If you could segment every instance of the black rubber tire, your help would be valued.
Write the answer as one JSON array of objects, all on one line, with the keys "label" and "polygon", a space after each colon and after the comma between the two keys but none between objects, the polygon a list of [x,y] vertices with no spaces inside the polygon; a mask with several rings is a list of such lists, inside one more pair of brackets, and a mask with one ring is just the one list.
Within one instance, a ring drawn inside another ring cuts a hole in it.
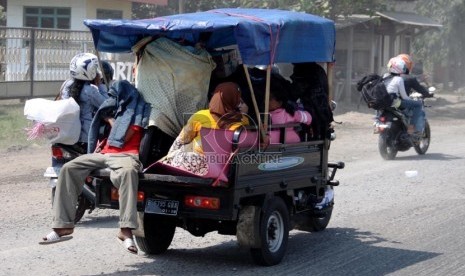
[{"label": "black rubber tire", "polygon": [[76,208],[76,213],[74,221],[74,223],[78,223],[82,218],[84,215],[86,210],[90,208],[90,204],[85,197],[82,194],[78,196],[78,198]]},{"label": "black rubber tire", "polygon": [[387,145],[387,138],[385,134],[380,134],[378,140],[378,146],[379,152],[381,156],[384,160],[393,160],[396,156],[398,152],[397,150]]},{"label": "black rubber tire", "polygon": [[136,242],[141,250],[148,254],[153,254],[157,255],[166,252],[171,243],[173,239],[176,227],[176,220],[171,217],[160,215],[148,214],[144,214],[144,231],[145,237],[136,236]]},{"label": "black rubber tire", "polygon": [[[90,208],[90,204],[82,194],[78,196],[76,208],[76,213],[74,221],[74,223],[78,223],[82,218],[84,215],[86,210]],[[52,208],[55,197],[55,195],[56,187],[53,187],[52,190],[51,198]]]},{"label": "black rubber tire", "polygon": [[431,131],[430,126],[427,120],[425,122],[425,127],[423,135],[420,140],[419,144],[415,145],[414,146],[415,151],[420,155],[424,155],[427,151],[429,147],[431,139]]},{"label": "black rubber tire", "polygon": [[51,199],[52,209],[53,207],[55,197],[56,187],[53,187],[51,191]]},{"label": "black rubber tire", "polygon": [[309,226],[311,230],[309,231],[313,232],[317,232],[322,231],[326,229],[330,221],[332,215],[333,207],[331,206],[322,210],[316,214],[312,214],[310,220]]},{"label": "black rubber tire", "polygon": [[274,197],[267,202],[265,209],[261,214],[258,231],[260,240],[261,248],[252,248],[250,249],[253,260],[257,264],[265,266],[271,266],[280,263],[285,254],[287,247],[289,232],[289,214],[287,206],[282,199],[278,197]]}]

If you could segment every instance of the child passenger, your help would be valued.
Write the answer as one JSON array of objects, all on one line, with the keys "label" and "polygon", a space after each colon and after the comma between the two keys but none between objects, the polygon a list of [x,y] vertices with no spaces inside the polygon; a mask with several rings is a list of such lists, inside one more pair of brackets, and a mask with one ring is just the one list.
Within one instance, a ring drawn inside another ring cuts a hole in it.
[{"label": "child passenger", "polygon": [[[274,84],[271,82],[270,94],[269,107],[269,111],[271,119],[271,123],[274,124],[301,123],[306,125],[310,125],[312,121],[312,117],[309,112],[301,110],[296,110],[295,104],[288,100],[288,94],[285,86],[281,85],[277,79],[276,79]],[[301,141],[300,136],[294,128],[286,128],[285,143],[295,143]],[[271,143],[279,143],[279,132],[274,131],[270,135],[270,139]]]}]

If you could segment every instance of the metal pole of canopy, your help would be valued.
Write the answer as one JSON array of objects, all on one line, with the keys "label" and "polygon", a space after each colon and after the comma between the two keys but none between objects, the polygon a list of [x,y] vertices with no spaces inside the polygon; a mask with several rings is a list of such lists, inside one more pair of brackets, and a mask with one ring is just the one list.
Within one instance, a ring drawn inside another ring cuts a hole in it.
[{"label": "metal pole of canopy", "polygon": [[260,114],[259,110],[254,91],[251,81],[251,80],[247,66],[244,64],[243,63],[243,68],[245,73],[249,88],[251,95],[252,100],[254,109],[257,116],[257,120],[260,132],[260,135],[263,142],[264,137],[265,139],[266,133],[265,129],[263,126],[261,122]]},{"label": "metal pole of canopy", "polygon": [[264,121],[263,128],[268,129],[269,110],[269,106],[270,90],[271,68],[271,64],[267,66],[266,77],[265,97],[265,103],[264,112],[265,118],[264,116]]},{"label": "metal pole of canopy", "polygon": [[329,62],[327,63],[326,64],[327,70],[328,88],[328,97],[329,101],[335,100],[334,99],[334,87],[333,83],[334,75],[334,63],[330,62]]}]

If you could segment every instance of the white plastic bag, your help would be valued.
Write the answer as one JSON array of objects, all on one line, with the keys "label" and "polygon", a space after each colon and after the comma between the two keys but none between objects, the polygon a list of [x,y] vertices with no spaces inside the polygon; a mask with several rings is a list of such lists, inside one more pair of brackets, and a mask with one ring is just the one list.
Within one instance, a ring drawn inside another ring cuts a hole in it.
[{"label": "white plastic bag", "polygon": [[50,143],[75,144],[79,139],[81,127],[80,118],[80,108],[73,98],[65,99],[56,101],[38,98],[25,101],[24,114],[28,119],[33,121],[33,127],[28,130],[29,139],[43,138],[47,139]]}]

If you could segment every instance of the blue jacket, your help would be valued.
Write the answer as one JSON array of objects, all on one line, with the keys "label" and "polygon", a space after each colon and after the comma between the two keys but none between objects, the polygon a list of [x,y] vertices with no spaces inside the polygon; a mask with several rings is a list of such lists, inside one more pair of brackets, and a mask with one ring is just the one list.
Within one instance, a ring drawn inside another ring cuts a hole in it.
[{"label": "blue jacket", "polygon": [[136,125],[145,128],[148,124],[151,108],[150,104],[146,103],[135,87],[126,80],[114,82],[110,88],[109,93],[109,98],[103,102],[97,111],[92,121],[89,132],[88,149],[88,153],[93,153],[97,145],[97,141],[99,134],[100,127],[106,123],[102,120],[107,117],[111,117],[115,118],[114,124],[110,131],[107,142],[110,145],[115,147],[122,148],[124,144],[124,140],[127,130],[130,125]]}]

